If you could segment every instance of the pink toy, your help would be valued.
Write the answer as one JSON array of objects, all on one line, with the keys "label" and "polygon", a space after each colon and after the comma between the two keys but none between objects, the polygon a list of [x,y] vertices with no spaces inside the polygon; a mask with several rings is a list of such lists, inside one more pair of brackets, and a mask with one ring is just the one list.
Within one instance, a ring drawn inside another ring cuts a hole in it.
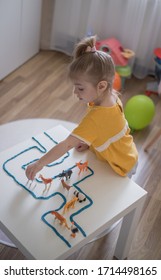
[{"label": "pink toy", "polygon": [[123,48],[123,47],[117,39],[113,38],[108,38],[110,39],[101,40],[96,42],[96,49],[99,50],[109,53],[113,59],[116,66],[126,66],[128,63],[128,59],[134,56],[135,55],[133,51],[132,50]]}]

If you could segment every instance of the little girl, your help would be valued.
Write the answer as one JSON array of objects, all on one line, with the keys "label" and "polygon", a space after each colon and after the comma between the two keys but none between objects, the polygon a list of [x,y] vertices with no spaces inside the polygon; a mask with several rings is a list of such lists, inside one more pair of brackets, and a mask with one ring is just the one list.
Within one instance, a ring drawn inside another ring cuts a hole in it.
[{"label": "little girl", "polygon": [[35,163],[29,165],[26,170],[26,175],[28,179],[33,180],[37,172],[41,170],[43,167],[59,158],[72,148],[76,148],[76,150],[81,152],[89,148],[94,152],[98,158],[107,162],[115,172],[121,176],[128,176],[137,163],[138,157],[138,153],[129,129],[128,124],[125,118],[121,102],[113,88],[113,82],[115,74],[115,67],[111,56],[104,52],[96,50],[95,45],[95,36],[83,39],[75,48],[73,60],[69,66],[69,77],[73,85],[73,89],[74,93],[80,101],[88,104],[88,111],[86,115],[80,123],[65,140],[55,146]]}]

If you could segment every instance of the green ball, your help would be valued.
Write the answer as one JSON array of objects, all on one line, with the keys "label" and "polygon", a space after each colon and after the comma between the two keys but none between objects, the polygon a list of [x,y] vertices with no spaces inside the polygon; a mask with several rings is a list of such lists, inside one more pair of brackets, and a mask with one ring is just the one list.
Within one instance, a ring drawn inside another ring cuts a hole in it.
[{"label": "green ball", "polygon": [[144,95],[136,95],[128,100],[125,106],[125,111],[124,109],[126,120],[127,118],[128,123],[130,128],[134,130],[140,130],[144,128],[149,125],[153,118],[155,114],[155,106],[153,102],[148,96]]},{"label": "green ball", "polygon": [[131,67],[128,65],[124,66],[116,66],[116,71],[121,77],[125,77],[125,78],[130,76],[131,74]]}]

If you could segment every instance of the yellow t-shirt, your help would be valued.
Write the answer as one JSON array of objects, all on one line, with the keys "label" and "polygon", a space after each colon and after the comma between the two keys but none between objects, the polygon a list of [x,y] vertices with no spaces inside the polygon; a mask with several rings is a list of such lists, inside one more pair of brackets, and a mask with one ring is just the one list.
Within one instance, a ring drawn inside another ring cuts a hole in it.
[{"label": "yellow t-shirt", "polygon": [[108,162],[115,172],[122,176],[126,176],[129,171],[133,168],[136,163],[138,159],[138,153],[135,145],[133,141],[133,138],[130,134],[130,130],[129,128],[123,112],[122,103],[118,97],[117,102],[114,106],[110,107],[94,106],[88,106],[89,108],[88,112],[81,122],[78,127],[73,130],[72,135],[78,138],[82,141],[88,144],[92,150],[96,153],[97,157],[102,160],[106,160]]}]

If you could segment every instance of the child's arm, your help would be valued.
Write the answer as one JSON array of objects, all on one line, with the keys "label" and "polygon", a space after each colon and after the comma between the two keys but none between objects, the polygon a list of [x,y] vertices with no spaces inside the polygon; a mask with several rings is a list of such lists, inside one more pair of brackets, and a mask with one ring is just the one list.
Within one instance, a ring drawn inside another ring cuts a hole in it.
[{"label": "child's arm", "polygon": [[81,152],[87,150],[89,147],[90,146],[85,143],[81,141],[82,142],[78,142],[80,143],[75,147],[78,152]]},{"label": "child's arm", "polygon": [[43,167],[52,162],[56,160],[62,156],[71,149],[78,146],[80,142],[81,141],[77,138],[71,135],[69,135],[66,139],[55,146],[47,153],[36,162],[32,164],[29,165],[26,170],[26,175],[29,180],[34,180],[36,173],[42,169]]}]

